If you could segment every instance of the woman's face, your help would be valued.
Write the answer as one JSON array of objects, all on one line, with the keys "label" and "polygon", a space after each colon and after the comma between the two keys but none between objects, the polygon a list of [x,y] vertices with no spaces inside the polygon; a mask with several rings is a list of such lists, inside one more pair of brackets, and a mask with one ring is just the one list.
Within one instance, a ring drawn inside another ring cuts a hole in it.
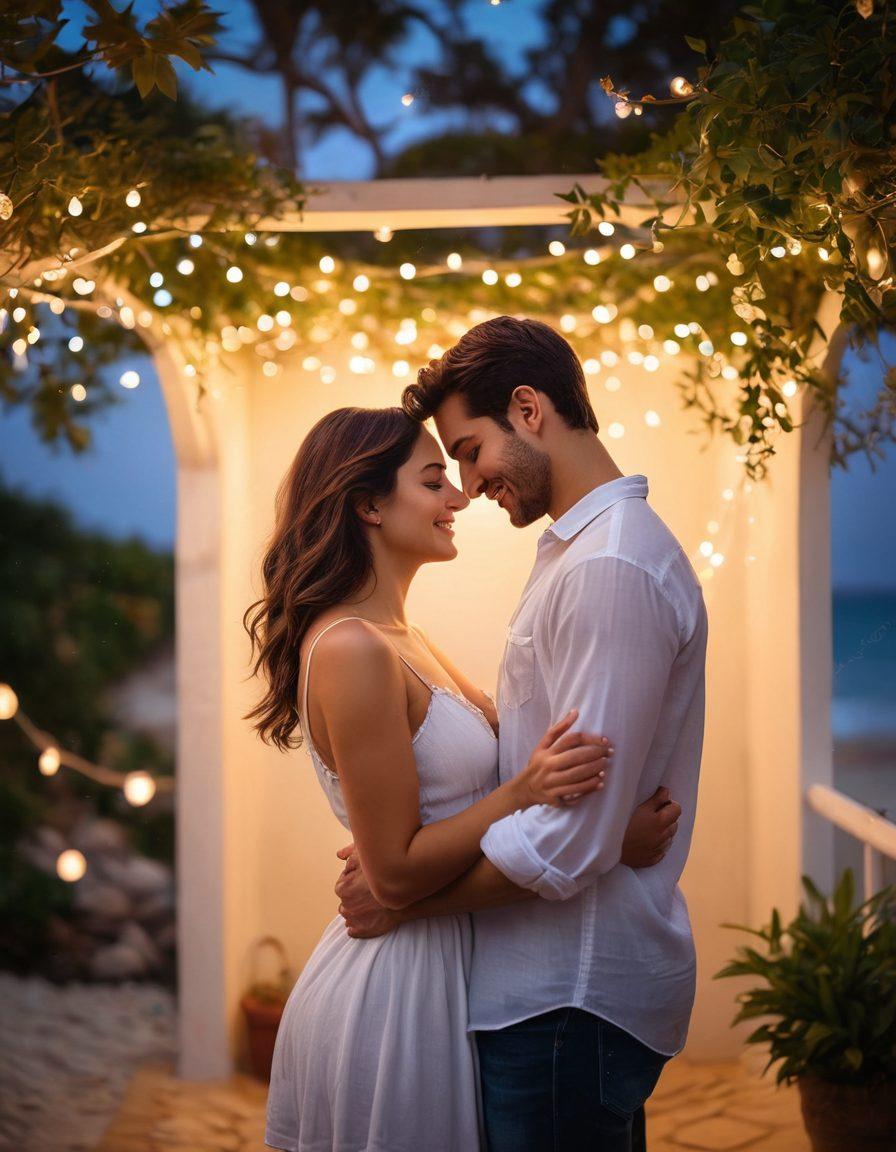
[{"label": "woman's face", "polygon": [[398,470],[396,487],[389,496],[375,501],[380,516],[379,539],[388,549],[402,554],[420,563],[453,559],[458,553],[453,541],[454,514],[468,506],[470,500],[449,481],[445,473],[445,462],[435,438],[423,427],[409,460]]}]

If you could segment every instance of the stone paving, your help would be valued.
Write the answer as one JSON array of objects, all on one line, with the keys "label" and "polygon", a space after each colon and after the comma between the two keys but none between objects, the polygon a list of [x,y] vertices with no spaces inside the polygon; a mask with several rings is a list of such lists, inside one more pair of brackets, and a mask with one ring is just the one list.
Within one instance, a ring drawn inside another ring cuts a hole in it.
[{"label": "stone paving", "polygon": [[[680,1058],[669,1065],[648,1107],[648,1145],[650,1152],[807,1152],[810,1145],[802,1130],[796,1089],[775,1089],[772,1081],[760,1078],[741,1063],[694,1064]],[[139,1070],[129,1087],[122,1106],[96,1152],[262,1152],[266,1085],[240,1074],[225,1082],[196,1083],[176,1080],[170,1067],[146,1065]]]}]

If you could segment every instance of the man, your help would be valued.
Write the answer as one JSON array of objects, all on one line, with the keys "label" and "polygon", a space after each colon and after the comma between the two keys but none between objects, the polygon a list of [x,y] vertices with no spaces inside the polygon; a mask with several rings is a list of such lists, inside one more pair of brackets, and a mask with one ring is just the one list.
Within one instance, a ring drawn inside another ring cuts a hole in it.
[{"label": "man", "polygon": [[[509,626],[499,679],[500,779],[520,772],[542,731],[574,706],[582,730],[608,733],[617,751],[604,791],[566,808],[533,807],[493,824],[482,840],[482,859],[448,888],[404,912],[383,914],[374,909],[353,860],[337,886],[349,929],[358,935],[377,935],[404,918],[475,911],[475,942],[470,991],[470,1026],[478,1035],[488,1152],[582,1151],[637,1152],[646,1148],[643,1107],[665,1064],[684,1044],[694,991],[695,958],[686,906],[678,886],[692,834],[703,733],[706,614],[699,583],[680,545],[648,505],[645,476],[624,477],[601,442],[580,363],[565,339],[540,322],[501,317],[476,326],[404,391],[404,407],[420,421],[432,416],[448,453],[458,461],[465,493],[495,499],[519,528],[548,515],[554,521],[540,538],[535,565]],[[663,782],[682,805],[680,830],[656,866],[638,872],[620,863],[623,837],[633,811]]]}]

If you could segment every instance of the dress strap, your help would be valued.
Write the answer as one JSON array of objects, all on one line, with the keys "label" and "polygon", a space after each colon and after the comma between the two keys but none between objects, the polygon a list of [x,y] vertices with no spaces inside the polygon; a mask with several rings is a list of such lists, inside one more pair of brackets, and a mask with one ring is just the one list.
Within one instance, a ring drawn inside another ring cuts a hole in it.
[{"label": "dress strap", "polygon": [[[321,629],[315,636],[310,645],[306,659],[306,663],[304,683],[302,713],[300,717],[304,723],[306,740],[311,744],[310,731],[310,723],[308,719],[308,699],[311,657],[318,642],[323,635],[338,624],[352,620],[360,620],[373,626],[383,635],[383,633],[375,623],[362,617],[352,616],[337,619]],[[424,685],[431,693],[435,687],[406,659],[388,637],[384,637],[393,649],[400,660]]]}]

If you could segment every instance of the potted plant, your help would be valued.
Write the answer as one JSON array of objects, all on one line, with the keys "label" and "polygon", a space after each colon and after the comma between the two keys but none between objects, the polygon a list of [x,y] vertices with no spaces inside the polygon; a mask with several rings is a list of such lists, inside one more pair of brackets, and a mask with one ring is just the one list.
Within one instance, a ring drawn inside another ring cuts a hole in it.
[{"label": "potted plant", "polygon": [[280,940],[272,936],[266,936],[257,941],[253,950],[254,960],[263,948],[270,948],[277,954],[280,966],[278,976],[275,980],[260,980],[254,977],[240,1002],[247,1023],[250,1061],[253,1074],[262,1080],[269,1081],[276,1037],[283,1011],[293,984],[293,978],[284,946]]},{"label": "potted plant", "polygon": [[893,1152],[896,1144],[896,887],[888,887],[863,903],[856,903],[852,871],[846,870],[831,898],[824,897],[807,877],[802,878],[807,899],[789,925],[783,926],[777,909],[773,911],[770,925],[760,930],[726,925],[756,935],[764,947],[739,947],[736,959],[717,974],[717,978],[754,977],[761,983],[738,995],[740,1007],[734,1021],[763,1020],[745,1042],[769,1046],[770,1057],[766,1069],[777,1062],[777,1082],[798,1083],[804,1122],[814,1152],[843,1152],[850,1148],[866,1152]]}]

